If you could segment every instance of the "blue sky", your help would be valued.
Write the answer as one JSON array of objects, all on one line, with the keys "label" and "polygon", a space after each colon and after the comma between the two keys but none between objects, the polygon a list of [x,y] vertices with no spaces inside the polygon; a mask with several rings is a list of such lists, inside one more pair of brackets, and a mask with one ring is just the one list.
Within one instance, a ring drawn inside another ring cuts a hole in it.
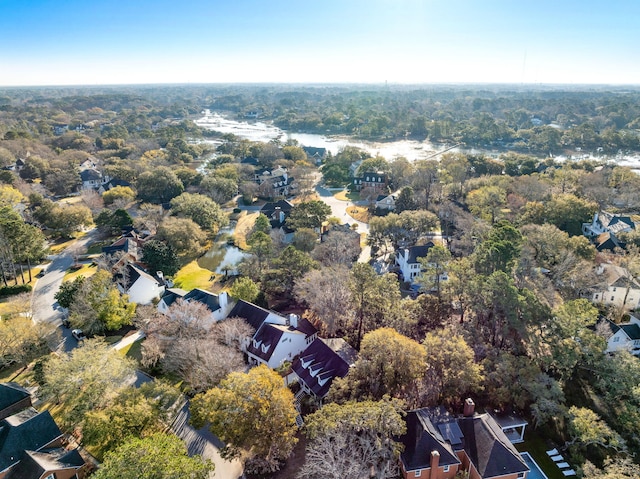
[{"label": "blue sky", "polygon": [[34,85],[239,82],[400,83],[587,83],[640,84],[640,2],[633,0],[310,0],[82,0],[0,0],[0,85]]}]

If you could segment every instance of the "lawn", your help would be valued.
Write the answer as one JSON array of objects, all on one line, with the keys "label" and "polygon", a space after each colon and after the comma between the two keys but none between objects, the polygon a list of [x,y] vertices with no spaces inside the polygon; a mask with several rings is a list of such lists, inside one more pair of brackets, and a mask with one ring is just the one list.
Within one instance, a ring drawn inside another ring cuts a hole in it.
[{"label": "lawn", "polygon": [[87,264],[83,264],[81,268],[77,269],[69,269],[65,275],[62,281],[70,281],[74,280],[77,276],[82,276],[85,278],[89,277],[96,273],[98,268],[96,264],[91,263]]},{"label": "lawn", "polygon": [[134,359],[139,365],[142,358],[142,343],[143,339],[132,343],[121,349],[120,350],[121,354],[125,356]]},{"label": "lawn", "polygon": [[358,221],[365,223],[368,223],[370,219],[370,214],[368,208],[364,207],[354,206],[349,206],[347,209],[347,214]]},{"label": "lawn", "polygon": [[84,232],[78,232],[73,234],[77,237],[64,240],[58,239],[52,244],[51,244],[49,249],[51,254],[58,254],[68,247],[72,245],[78,239],[82,237],[87,233]]},{"label": "lawn", "polygon": [[548,479],[565,479],[561,471],[545,452],[552,448],[545,440],[530,429],[527,429],[525,435],[525,442],[515,445],[519,452],[528,452],[543,471]]},{"label": "lawn", "polygon": [[345,189],[333,195],[335,198],[342,201],[359,201],[360,199],[359,192],[353,192],[346,189]]},{"label": "lawn", "polygon": [[194,260],[186,265],[174,275],[174,286],[189,291],[195,288],[199,288],[209,290],[212,286],[215,280],[215,274],[210,270],[202,268],[198,265],[197,260]]},{"label": "lawn", "polygon": [[246,251],[247,247],[246,241],[247,236],[252,230],[259,213],[257,212],[249,214],[244,210],[239,217],[237,223],[234,234],[234,239],[236,246],[241,249]]}]

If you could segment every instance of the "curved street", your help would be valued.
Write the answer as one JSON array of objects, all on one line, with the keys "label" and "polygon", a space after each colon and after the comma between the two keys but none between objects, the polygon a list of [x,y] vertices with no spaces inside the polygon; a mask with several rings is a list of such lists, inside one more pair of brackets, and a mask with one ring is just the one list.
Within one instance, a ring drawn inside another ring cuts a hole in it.
[{"label": "curved street", "polygon": [[[64,314],[63,310],[58,304],[54,296],[59,289],[67,270],[71,267],[73,260],[72,256],[65,251],[50,257],[53,260],[47,265],[45,274],[37,280],[33,289],[31,301],[32,318],[34,322],[47,323],[51,324],[57,327],[61,334],[61,342],[58,347],[68,352],[76,346],[77,342],[71,335],[70,329],[62,327],[61,323]],[[99,233],[95,228],[72,244],[76,249],[78,246],[85,247],[91,242],[95,240]]]}]

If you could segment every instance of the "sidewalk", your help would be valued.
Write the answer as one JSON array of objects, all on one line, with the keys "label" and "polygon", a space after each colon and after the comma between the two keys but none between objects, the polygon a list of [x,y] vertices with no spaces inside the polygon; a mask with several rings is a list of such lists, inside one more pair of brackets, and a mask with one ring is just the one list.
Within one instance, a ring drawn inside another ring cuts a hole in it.
[{"label": "sidewalk", "polygon": [[144,339],[146,336],[144,332],[138,330],[134,333],[130,335],[126,336],[111,346],[116,350],[120,350],[129,345],[137,341]]}]

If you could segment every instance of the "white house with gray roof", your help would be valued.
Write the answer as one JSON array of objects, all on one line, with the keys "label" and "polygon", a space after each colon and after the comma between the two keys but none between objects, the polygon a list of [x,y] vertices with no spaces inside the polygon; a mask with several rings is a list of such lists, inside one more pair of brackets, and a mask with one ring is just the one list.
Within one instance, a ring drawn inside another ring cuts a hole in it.
[{"label": "white house with gray roof", "polygon": [[602,320],[606,322],[607,330],[610,334],[607,339],[607,344],[606,353],[614,353],[620,351],[627,351],[636,356],[640,356],[640,320],[632,315],[628,323],[616,324],[607,319]]}]

